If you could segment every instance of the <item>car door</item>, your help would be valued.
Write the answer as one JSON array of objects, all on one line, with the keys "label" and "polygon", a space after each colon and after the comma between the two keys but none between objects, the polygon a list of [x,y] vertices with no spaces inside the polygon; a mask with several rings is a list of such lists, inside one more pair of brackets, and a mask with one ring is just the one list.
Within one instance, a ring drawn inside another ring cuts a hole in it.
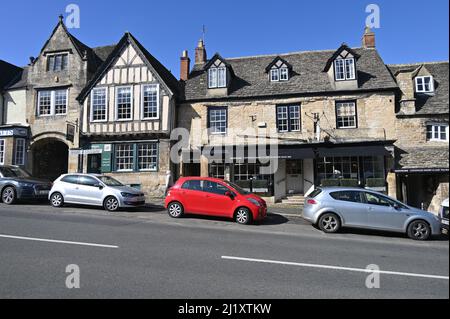
[{"label": "car door", "polygon": [[98,186],[102,183],[95,178],[90,176],[80,176],[78,182],[79,188],[77,194],[79,203],[91,205],[102,206],[103,204],[103,189]]},{"label": "car door", "polygon": [[67,203],[76,203],[79,196],[78,193],[79,187],[78,182],[79,176],[77,175],[67,175],[61,179],[61,184],[62,182],[61,189],[64,197],[64,201]]},{"label": "car door", "polygon": [[204,206],[207,205],[205,193],[203,191],[203,181],[199,180],[190,180],[185,182],[182,186],[180,191],[181,195],[181,202],[186,212],[191,213],[198,214],[202,214],[206,211]]},{"label": "car door", "polygon": [[227,192],[231,192],[228,188],[223,185],[216,182],[209,181],[205,181],[203,185],[203,189],[205,193],[205,197],[207,205],[205,206],[206,210],[205,214],[224,217],[232,217],[234,212],[233,213],[234,202],[232,198],[226,195]]},{"label": "car door", "polygon": [[343,217],[345,226],[362,227],[366,227],[368,220],[368,216],[367,207],[365,203],[364,195],[359,191],[338,191],[329,194],[335,200],[333,204],[341,215]]},{"label": "car door", "polygon": [[391,231],[402,231],[405,223],[408,217],[409,212],[408,208],[403,205],[392,200],[387,197],[380,194],[365,192],[365,197],[367,202],[368,210],[368,219],[369,227]]}]

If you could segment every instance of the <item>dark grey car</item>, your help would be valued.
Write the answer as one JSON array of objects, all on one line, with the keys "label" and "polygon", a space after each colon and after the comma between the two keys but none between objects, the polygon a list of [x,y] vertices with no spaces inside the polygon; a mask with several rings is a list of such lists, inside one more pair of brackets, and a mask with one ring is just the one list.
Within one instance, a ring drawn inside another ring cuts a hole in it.
[{"label": "dark grey car", "polygon": [[11,205],[15,203],[19,200],[43,200],[47,199],[50,190],[52,186],[52,182],[33,178],[30,174],[16,166],[1,165],[0,168],[0,190],[1,200],[4,204]]},{"label": "dark grey car", "polygon": [[350,188],[330,187],[328,188],[318,188],[309,195],[306,199],[303,215],[305,219],[318,226],[323,231],[327,233],[335,233],[342,227],[361,228],[405,233],[411,238],[417,240],[427,240],[433,235],[441,235],[440,219],[436,216],[428,212],[408,206],[392,198],[380,193],[368,190],[356,188]]}]

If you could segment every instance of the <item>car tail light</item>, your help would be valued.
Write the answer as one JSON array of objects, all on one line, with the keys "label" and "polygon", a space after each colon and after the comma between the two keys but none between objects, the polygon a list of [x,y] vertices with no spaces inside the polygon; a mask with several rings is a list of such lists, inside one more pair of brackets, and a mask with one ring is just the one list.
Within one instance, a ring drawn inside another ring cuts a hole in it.
[{"label": "car tail light", "polygon": [[315,200],[313,199],[312,199],[308,199],[307,202],[307,204],[311,205],[315,205],[319,203]]}]

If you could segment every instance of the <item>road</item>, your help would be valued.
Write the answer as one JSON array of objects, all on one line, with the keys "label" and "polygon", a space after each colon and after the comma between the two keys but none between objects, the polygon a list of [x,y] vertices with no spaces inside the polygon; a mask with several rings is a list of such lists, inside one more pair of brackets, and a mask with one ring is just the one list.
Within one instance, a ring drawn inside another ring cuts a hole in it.
[{"label": "road", "polygon": [[[43,205],[24,205],[8,207],[0,203],[0,298],[188,298],[231,298],[235,299],[260,298],[288,299],[331,298],[379,298],[388,299],[421,298],[449,298],[449,245],[447,239],[441,238],[426,242],[416,242],[399,235],[349,231],[334,235],[325,235],[299,218],[288,219],[274,214],[263,224],[251,226],[241,226],[226,220],[190,217],[179,220],[172,220],[158,208],[113,214],[94,209],[71,207],[56,209]],[[66,279],[72,273],[66,273],[67,265],[78,265],[80,272],[80,289],[66,288]],[[381,271],[379,288],[367,289],[366,280],[370,273],[365,272],[368,265],[377,265]]]}]

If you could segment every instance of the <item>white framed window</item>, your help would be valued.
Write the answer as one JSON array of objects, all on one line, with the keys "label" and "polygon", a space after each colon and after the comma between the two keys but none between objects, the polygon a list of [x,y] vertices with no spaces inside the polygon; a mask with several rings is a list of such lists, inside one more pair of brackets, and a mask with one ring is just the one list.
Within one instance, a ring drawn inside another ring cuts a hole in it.
[{"label": "white framed window", "polygon": [[131,120],[132,118],[132,105],[133,101],[132,90],[133,92],[132,87],[118,87],[116,90],[116,120],[121,121]]},{"label": "white framed window", "polygon": [[134,169],[134,145],[132,144],[120,144],[115,146],[115,163],[116,171],[122,172],[133,171]]},{"label": "white framed window", "polygon": [[352,80],[356,79],[355,63],[354,58],[349,58],[347,59],[337,58],[334,63],[335,67],[335,79],[338,81],[348,80]]},{"label": "white framed window", "polygon": [[270,78],[271,82],[278,82],[280,79],[280,70],[278,69],[272,69],[270,72]]},{"label": "white framed window", "polygon": [[430,141],[449,142],[449,128],[448,124],[442,123],[431,123],[427,124],[427,140]]},{"label": "white framed window", "polygon": [[4,165],[5,161],[5,141],[4,139],[0,139],[0,165]]},{"label": "white framed window", "polygon": [[289,69],[285,67],[283,67],[281,68],[271,69],[270,72],[270,81],[273,82],[288,81],[289,79]]},{"label": "white framed window", "polygon": [[21,138],[19,138],[15,140],[15,148],[14,165],[21,166],[25,165],[26,144],[26,143],[25,139]]},{"label": "white framed window", "polygon": [[336,114],[337,128],[357,128],[357,117],[356,102],[337,102],[336,105]]},{"label": "white framed window", "polygon": [[301,122],[300,105],[284,105],[282,106],[277,106],[277,125],[278,131],[282,133],[289,132],[297,132],[301,130]]},{"label": "white framed window", "polygon": [[289,79],[289,69],[287,68],[281,68],[280,71],[280,81],[288,81]]},{"label": "white framed window", "polygon": [[222,135],[227,133],[228,119],[227,121],[228,109],[225,107],[212,107],[214,108],[209,108],[208,113],[208,122],[209,120],[208,126],[211,134],[216,135]]},{"label": "white framed window", "polygon": [[92,90],[91,95],[91,121],[94,122],[103,122],[107,121],[107,88],[96,88]]},{"label": "white framed window", "polygon": [[419,93],[430,93],[434,92],[434,81],[432,76],[424,76],[420,77],[416,77],[415,79],[416,85],[416,92]]},{"label": "white framed window", "polygon": [[47,71],[57,72],[60,71],[67,70],[68,66],[68,54],[55,54],[53,55],[49,55],[47,58]]},{"label": "white framed window", "polygon": [[227,83],[227,72],[226,67],[211,67],[208,71],[208,87],[211,88],[222,88],[226,87]]},{"label": "white framed window", "polygon": [[160,95],[159,84],[152,84],[150,85],[143,85],[142,90],[142,107],[141,109],[142,119],[146,120],[151,119],[159,119]]},{"label": "white framed window", "polygon": [[138,169],[141,171],[157,171],[158,167],[158,143],[153,142],[151,143],[138,144]]},{"label": "white framed window", "polygon": [[62,90],[54,90],[38,91],[38,116],[67,115],[68,99],[68,92],[67,88]]}]

